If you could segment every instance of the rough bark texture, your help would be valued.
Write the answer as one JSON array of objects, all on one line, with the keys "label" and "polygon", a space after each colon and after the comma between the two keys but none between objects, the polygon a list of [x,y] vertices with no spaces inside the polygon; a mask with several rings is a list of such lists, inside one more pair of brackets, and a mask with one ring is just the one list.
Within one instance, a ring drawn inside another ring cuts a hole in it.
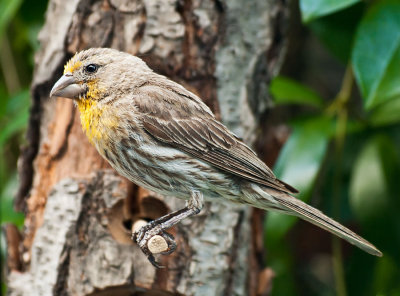
[{"label": "rough bark texture", "polygon": [[[174,254],[158,258],[168,268],[155,270],[129,238],[131,224],[139,218],[153,219],[184,206],[184,202],[174,198],[165,198],[140,188],[117,175],[89,144],[81,130],[78,113],[70,100],[48,98],[50,87],[61,74],[63,63],[77,51],[91,47],[112,47],[140,56],[156,71],[166,75],[199,95],[225,124],[250,145],[255,144],[257,123],[270,104],[268,93],[268,83],[279,67],[283,49],[282,32],[286,14],[286,5],[284,0],[217,1],[141,0],[50,0],[45,25],[40,34],[41,49],[36,56],[36,65],[32,89],[33,104],[27,137],[30,145],[24,149],[19,165],[21,182],[16,202],[16,207],[26,213],[25,229],[21,239],[10,227],[10,236],[18,239],[9,240],[10,255],[8,282],[10,295],[146,295],[263,295],[269,291],[272,272],[267,269],[262,270],[262,212],[222,203],[208,204],[198,216],[186,220],[171,230],[179,246]],[[266,144],[275,154],[281,144],[274,136],[274,129],[269,128],[269,140]]]}]

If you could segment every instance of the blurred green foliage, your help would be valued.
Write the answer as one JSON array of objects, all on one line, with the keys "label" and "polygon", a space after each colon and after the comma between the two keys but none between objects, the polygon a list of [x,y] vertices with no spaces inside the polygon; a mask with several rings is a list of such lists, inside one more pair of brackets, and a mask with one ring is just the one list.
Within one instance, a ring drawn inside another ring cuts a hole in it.
[{"label": "blurred green foliage", "polygon": [[301,14],[303,22],[306,23],[323,16],[331,14],[344,9],[361,0],[323,0],[319,1],[311,0],[302,0],[300,2]]},{"label": "blurred green foliage", "polygon": [[[320,209],[346,224],[358,225],[358,232],[376,245],[385,255],[381,258],[374,257],[352,247],[350,253],[344,255],[332,244],[333,255],[323,254],[312,263],[299,264],[299,258],[294,256],[296,246],[285,247],[282,241],[295,226],[295,218],[269,214],[265,225],[268,256],[268,263],[276,273],[272,295],[400,295],[400,221],[398,217],[400,207],[400,1],[389,0],[364,2],[351,0],[300,0],[300,9],[303,22],[336,58],[347,66],[341,87],[334,98],[323,98],[314,90],[298,81],[285,77],[277,77],[272,82],[270,90],[277,104],[292,104],[310,106],[291,122],[292,133],[281,152],[275,168],[277,176],[302,190],[300,198],[306,200],[311,197],[320,198]],[[334,271],[330,281],[324,281],[324,271],[332,267]],[[332,265],[331,260],[340,260],[342,264]]]},{"label": "blurred green foliage", "polygon": [[[21,145],[24,145],[24,134],[27,124],[30,105],[30,95],[29,90],[33,69],[33,55],[38,46],[37,35],[44,21],[44,13],[48,2],[43,0],[33,1],[11,0],[0,0],[0,96],[1,100],[0,109],[0,223],[13,223],[22,228],[24,218],[23,214],[14,212],[13,199],[17,185],[16,165]],[[1,240],[1,250],[2,262],[4,262],[5,250],[4,239],[2,235]],[[2,282],[2,292],[5,293],[5,286]]]}]

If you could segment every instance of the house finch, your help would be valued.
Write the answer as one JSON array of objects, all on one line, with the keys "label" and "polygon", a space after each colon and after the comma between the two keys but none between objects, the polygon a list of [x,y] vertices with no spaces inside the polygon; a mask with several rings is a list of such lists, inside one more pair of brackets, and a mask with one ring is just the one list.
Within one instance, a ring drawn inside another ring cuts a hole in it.
[{"label": "house finch", "polygon": [[73,99],[77,104],[83,129],[90,141],[104,158],[122,175],[138,185],[166,196],[173,196],[188,200],[186,207],[151,222],[133,234],[133,238],[154,265],[158,266],[147,246],[149,239],[157,234],[163,236],[170,246],[166,254],[176,249],[173,237],[164,231],[187,217],[197,214],[203,207],[203,197],[210,201],[217,200],[226,200],[236,203],[249,205],[266,210],[271,210],[300,217],[344,239],[371,254],[381,256],[381,252],[370,243],[316,209],[291,196],[298,191],[275,177],[273,173],[257,156],[253,151],[216,119],[212,112],[197,96],[178,84],[154,72],[139,58],[116,50],[103,48],[94,48],[77,53],[65,66],[64,75],[56,82],[49,95]]}]

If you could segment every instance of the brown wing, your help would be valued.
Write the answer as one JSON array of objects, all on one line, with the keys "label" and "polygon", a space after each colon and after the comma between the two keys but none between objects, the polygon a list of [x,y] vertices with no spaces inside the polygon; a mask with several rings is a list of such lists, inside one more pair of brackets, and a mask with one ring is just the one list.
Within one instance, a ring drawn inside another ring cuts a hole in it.
[{"label": "brown wing", "polygon": [[217,121],[207,106],[196,96],[180,86],[168,80],[163,80],[163,84],[148,84],[141,87],[134,99],[142,120],[143,128],[150,134],[158,140],[180,149],[185,152],[195,157],[211,164],[223,170],[251,181],[290,193],[297,193],[297,190],[276,178],[273,173],[257,156],[253,151],[230,132],[224,125]]}]

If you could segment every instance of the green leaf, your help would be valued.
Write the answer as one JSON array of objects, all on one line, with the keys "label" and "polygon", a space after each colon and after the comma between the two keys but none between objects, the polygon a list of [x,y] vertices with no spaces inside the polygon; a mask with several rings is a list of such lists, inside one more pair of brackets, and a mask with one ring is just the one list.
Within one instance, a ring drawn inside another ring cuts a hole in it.
[{"label": "green leaf", "polygon": [[[0,105],[0,123],[1,121],[1,117],[2,119],[4,115],[5,116],[7,109],[7,104],[9,99],[8,97],[8,93],[4,84],[5,83],[0,83],[0,97],[2,98],[2,102]],[[0,127],[1,129],[1,125]]]},{"label": "green leaf", "polygon": [[381,103],[400,96],[400,1],[386,0],[388,1],[377,1],[371,6],[361,22],[356,34],[354,48],[352,54],[352,60],[355,76],[363,96],[366,109],[370,109]]},{"label": "green leaf", "polygon": [[0,145],[3,146],[6,141],[17,133],[23,130],[26,126],[29,117],[28,112],[25,112],[20,114],[14,119],[16,120],[11,121],[1,130],[0,135]]},{"label": "green leaf", "polygon": [[2,0],[0,3],[0,41],[2,38],[2,36],[6,27],[10,21],[15,15],[19,8],[22,2],[22,0]]},{"label": "green leaf", "polygon": [[292,126],[293,130],[291,136],[285,144],[280,154],[275,167],[275,172],[277,177],[292,185],[301,191],[307,192],[311,187],[324,157],[329,139],[332,134],[334,127],[332,120],[326,117],[315,117],[295,122]]},{"label": "green leaf", "polygon": [[[334,127],[330,119],[323,117],[319,117],[298,121],[293,124],[293,130],[291,135],[285,144],[280,154],[275,167],[276,176],[301,191],[299,198],[304,200],[309,196],[311,189],[326,153],[328,142]],[[276,241],[286,234],[289,229],[293,226],[297,219],[293,217],[276,213],[270,213],[267,218],[266,225],[266,230],[270,240]]]},{"label": "green leaf", "polygon": [[373,109],[369,117],[370,122],[375,126],[381,126],[393,124],[400,122],[400,97],[395,99],[387,101]]},{"label": "green leaf", "polygon": [[293,254],[293,251],[289,244],[282,244],[282,240],[273,244],[267,237],[265,244],[267,248],[268,258],[268,266],[275,272],[275,276],[271,293],[268,294],[272,296],[279,295],[296,295],[295,275],[294,271],[295,261]]},{"label": "green leaf", "polygon": [[361,0],[300,0],[300,8],[303,22],[306,23],[312,20],[322,16],[330,14],[343,9],[352,5],[360,1]]},{"label": "green leaf", "polygon": [[384,215],[388,209],[389,205],[390,192],[385,171],[392,170],[387,167],[388,163],[384,161],[383,156],[389,153],[395,158],[391,157],[392,164],[396,165],[396,157],[395,153],[390,153],[390,147],[393,147],[390,141],[383,137],[376,136],[368,141],[357,158],[352,173],[350,188],[350,203],[355,213],[359,219],[365,221]]},{"label": "green leaf", "polygon": [[10,177],[8,182],[2,190],[0,197],[1,197],[0,202],[0,224],[7,222],[12,223],[20,227],[22,227],[24,220],[24,216],[22,213],[18,213],[14,211],[13,202],[14,202],[13,197],[15,193],[14,191],[18,184],[17,181],[16,172]]},{"label": "green leaf", "polygon": [[297,217],[285,215],[281,213],[273,212],[269,212],[265,221],[265,227],[266,237],[269,244],[273,244],[281,240],[286,234],[294,225],[298,219]]},{"label": "green leaf", "polygon": [[350,58],[351,51],[356,30],[361,19],[362,18],[365,6],[363,2],[360,2],[347,9],[338,12],[315,20],[309,23],[309,27],[313,32],[331,52],[343,62],[347,64],[347,62]]},{"label": "green leaf", "polygon": [[399,197],[400,185],[397,178],[400,174],[400,157],[398,153],[399,147],[395,145],[392,138],[385,134],[378,134],[369,139],[357,157],[352,173],[350,187],[350,204],[353,211],[358,218],[360,224],[363,228],[363,232],[371,241],[375,242],[385,255],[391,255],[400,263],[400,255],[397,248],[400,244],[400,222],[398,218],[400,207],[400,201]]},{"label": "green leaf", "polygon": [[29,115],[29,110],[30,102],[29,104],[30,95],[28,90],[25,90],[12,97],[8,99],[5,116],[0,121],[1,126],[0,135],[0,146],[3,146],[6,141],[11,137],[22,130],[26,127]]},{"label": "green leaf", "polygon": [[[374,280],[375,291],[384,291],[386,286],[387,287],[391,286],[391,283],[397,283],[398,287],[400,286],[398,280],[399,276],[395,274],[399,274],[399,269],[395,259],[390,256],[385,254],[381,259],[377,261],[377,265],[375,269],[375,273]],[[394,294],[392,289],[391,295],[400,295],[400,291],[394,292]]]},{"label": "green leaf", "polygon": [[317,93],[305,86],[291,79],[282,76],[278,76],[273,79],[270,85],[270,91],[274,99],[277,104],[302,104],[311,105],[317,107],[323,107],[323,100]]}]

